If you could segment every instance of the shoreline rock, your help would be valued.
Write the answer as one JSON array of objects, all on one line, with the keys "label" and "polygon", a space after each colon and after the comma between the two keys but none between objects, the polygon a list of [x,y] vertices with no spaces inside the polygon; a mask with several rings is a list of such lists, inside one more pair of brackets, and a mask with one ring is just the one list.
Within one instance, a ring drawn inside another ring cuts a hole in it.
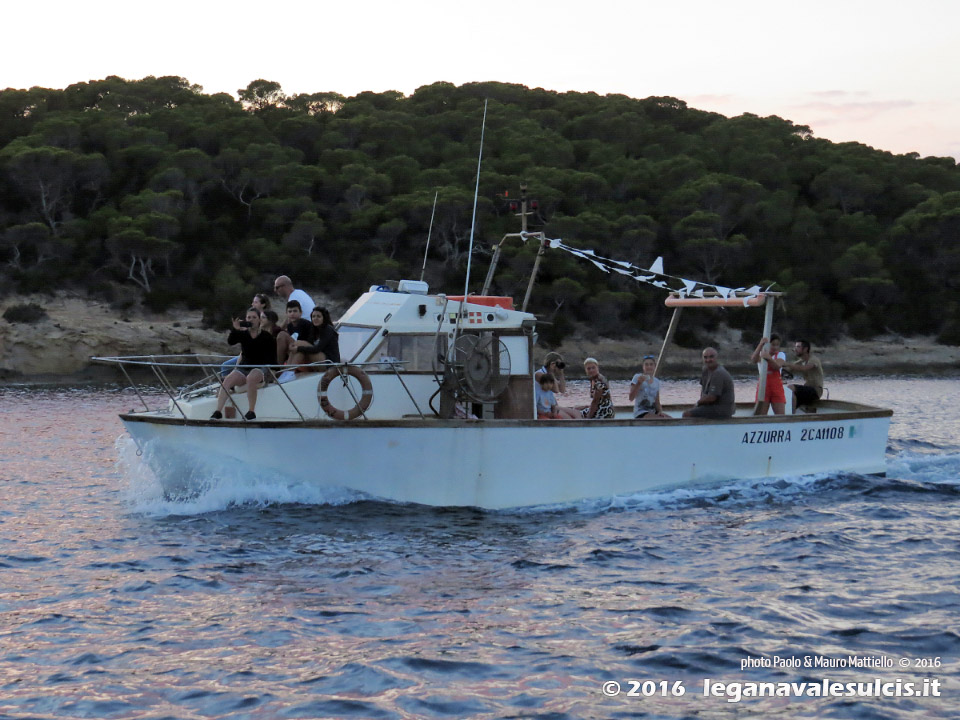
[{"label": "shoreline rock", "polygon": [[[52,384],[106,382],[124,378],[113,368],[90,364],[90,356],[197,354],[230,355],[230,350],[225,342],[225,330],[204,329],[199,310],[175,309],[159,314],[141,310],[116,310],[102,302],[63,293],[56,296],[9,296],[0,300],[0,315],[11,305],[35,303],[43,307],[48,317],[34,323],[10,322],[0,317],[0,380],[22,384]],[[827,347],[815,347],[828,375],[900,374],[947,375],[960,372],[960,347],[939,345],[931,337],[904,337],[889,335],[866,341],[844,339]],[[569,378],[581,378],[580,362],[589,355],[598,358],[603,372],[613,379],[631,378],[644,354],[659,354],[662,340],[649,334],[627,339],[568,337],[558,349],[570,366]],[[748,359],[754,346],[743,342],[739,332],[729,330],[717,340],[723,364],[735,375],[749,375],[757,372]],[[700,349],[669,346],[660,375],[669,378],[700,377]],[[547,350],[537,348],[534,360],[538,365]]]},{"label": "shoreline rock", "polygon": [[91,365],[91,356],[136,355],[157,355],[191,353],[226,354],[225,333],[202,328],[202,315],[200,311],[178,310],[157,314],[136,310],[115,310],[105,303],[64,294],[53,297],[29,296],[6,297],[0,303],[0,315],[11,305],[35,303],[45,309],[47,317],[34,322],[10,322],[0,317],[0,379],[9,380],[13,378],[36,381],[42,378],[73,379],[107,376],[116,372],[106,367]]},{"label": "shoreline rock", "polygon": [[[814,346],[813,351],[822,361],[827,376],[885,375],[907,374],[940,376],[960,373],[960,347],[937,344],[933,337],[919,336],[910,338],[888,335],[865,341],[846,338],[827,346]],[[630,378],[638,369],[645,354],[659,355],[663,340],[649,336],[649,338],[623,341],[601,338],[594,341],[567,338],[558,350],[575,370],[573,377],[579,375],[579,362],[588,355],[597,358],[603,372],[613,379]],[[701,363],[701,348],[686,348],[670,344],[658,374],[667,378],[699,378]],[[717,343],[721,363],[735,376],[756,375],[756,367],[749,359],[756,344],[743,343],[738,336]],[[539,362],[542,358],[538,355],[534,361]]]}]

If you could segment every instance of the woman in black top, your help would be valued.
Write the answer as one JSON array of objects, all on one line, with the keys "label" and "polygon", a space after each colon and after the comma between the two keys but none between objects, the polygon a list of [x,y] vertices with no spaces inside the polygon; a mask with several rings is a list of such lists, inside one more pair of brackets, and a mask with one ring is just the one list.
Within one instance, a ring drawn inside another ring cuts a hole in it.
[{"label": "woman in black top", "polygon": [[297,343],[297,356],[300,363],[329,361],[335,363],[341,362],[339,348],[337,331],[334,329],[328,309],[317,307],[311,313],[311,321],[313,328],[312,343],[300,339]]},{"label": "woman in black top", "polygon": [[245,416],[248,421],[256,418],[255,409],[258,388],[263,383],[267,367],[276,364],[276,340],[270,333],[261,331],[261,321],[259,312],[251,307],[246,313],[246,320],[243,324],[235,317],[233,321],[233,328],[228,336],[228,345],[241,344],[240,365],[225,378],[218,393],[217,410],[211,415],[211,419],[221,419],[223,410],[228,398],[228,393],[231,388],[246,385],[249,409]]}]

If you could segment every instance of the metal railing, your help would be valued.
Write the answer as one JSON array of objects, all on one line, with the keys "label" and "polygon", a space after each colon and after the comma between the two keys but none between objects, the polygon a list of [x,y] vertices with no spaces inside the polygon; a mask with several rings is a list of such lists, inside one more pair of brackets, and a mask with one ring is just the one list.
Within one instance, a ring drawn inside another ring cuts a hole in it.
[{"label": "metal railing", "polygon": [[[149,368],[173,406],[184,419],[189,419],[178,401],[188,401],[208,394],[217,395],[222,389],[240,418],[247,421],[233,397],[234,393],[229,392],[224,385],[223,363],[236,355],[209,355],[192,354],[184,355],[104,356],[91,357],[92,362],[118,366],[143,405],[145,412],[153,412],[129,373],[128,367]],[[260,369],[266,371],[268,378],[263,387],[276,385],[302,422],[307,420],[278,377],[284,372],[304,368],[314,368],[318,371],[336,369],[345,389],[359,408],[363,417],[367,419],[359,398],[349,382],[348,367],[383,369],[386,365],[392,371],[414,406],[421,419],[425,417],[423,412],[401,374],[405,361],[392,360],[388,362],[378,361],[359,363],[333,363],[325,361],[296,365],[250,365],[232,364],[229,369]],[[200,371],[204,374],[201,379],[180,387],[171,382],[168,371],[173,370]]]}]

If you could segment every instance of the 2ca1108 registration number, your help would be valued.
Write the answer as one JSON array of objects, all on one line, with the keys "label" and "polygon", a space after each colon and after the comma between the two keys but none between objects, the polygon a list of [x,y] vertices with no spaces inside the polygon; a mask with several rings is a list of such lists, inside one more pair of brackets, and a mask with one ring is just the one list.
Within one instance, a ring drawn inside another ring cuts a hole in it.
[{"label": "2ca1108 registration number", "polygon": [[844,439],[845,428],[841,426],[839,427],[805,428],[801,430],[800,442],[808,441],[823,440]]}]

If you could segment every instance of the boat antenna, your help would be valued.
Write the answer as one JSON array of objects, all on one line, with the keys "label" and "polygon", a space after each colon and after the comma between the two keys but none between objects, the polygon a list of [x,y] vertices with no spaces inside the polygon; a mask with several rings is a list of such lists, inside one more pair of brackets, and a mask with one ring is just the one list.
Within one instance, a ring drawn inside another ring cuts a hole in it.
[{"label": "boat antenna", "polygon": [[488,99],[485,99],[481,132],[480,147],[478,159],[475,194],[473,208],[468,255],[467,267],[464,294],[464,303],[467,302],[472,257],[476,215],[478,200],[480,173],[482,158]]},{"label": "boat antenna", "polygon": [[431,237],[438,195],[440,191],[436,191],[431,216],[428,232],[423,264],[421,271],[420,280],[422,282],[424,277]]}]

